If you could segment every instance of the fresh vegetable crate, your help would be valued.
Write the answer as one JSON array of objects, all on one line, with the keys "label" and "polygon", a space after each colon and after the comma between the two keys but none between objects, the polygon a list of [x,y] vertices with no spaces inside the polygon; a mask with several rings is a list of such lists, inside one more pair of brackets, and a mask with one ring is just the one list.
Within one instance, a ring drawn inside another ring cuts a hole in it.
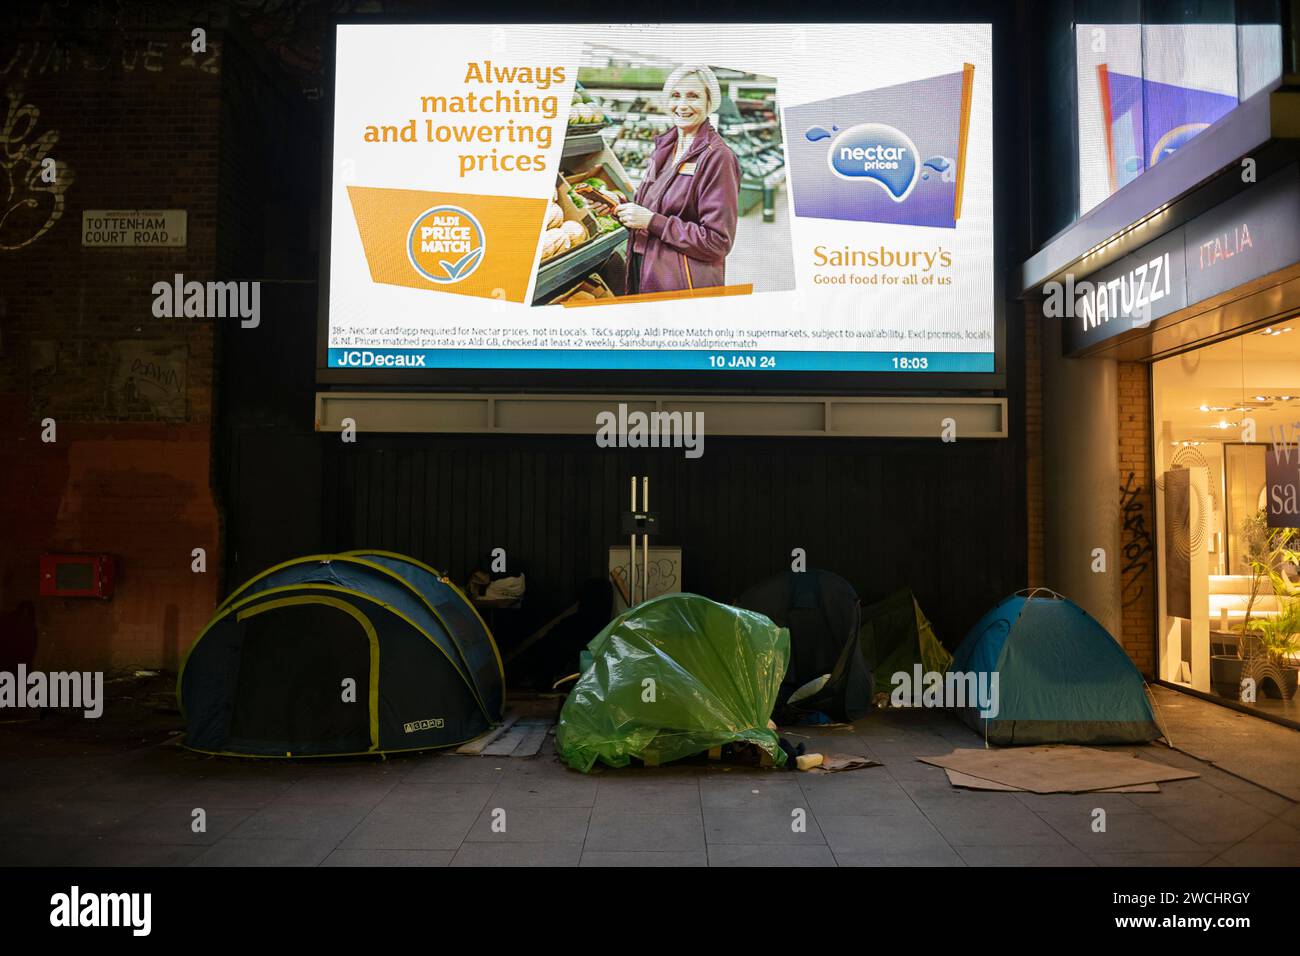
[{"label": "fresh vegetable crate", "polygon": [[569,158],[565,164],[567,168],[578,171],[564,176],[569,183],[577,183],[591,178],[600,179],[612,188],[621,191],[630,201],[633,197],[635,189],[622,164],[614,152],[608,147],[603,147],[600,151]]},{"label": "fresh vegetable crate", "polygon": [[[562,175],[557,175],[557,187],[559,194],[559,204],[562,210],[566,221],[576,221],[581,223],[587,231],[587,238],[584,242],[589,241],[599,234],[599,227],[594,214],[587,208],[579,209],[573,202],[568,193],[569,185]],[[580,247],[582,243],[570,248],[573,249]]]},{"label": "fresh vegetable crate", "polygon": [[599,274],[593,273],[564,293],[556,297],[550,304],[562,304],[579,291],[584,291],[592,295],[594,299],[614,298],[613,293],[603,278]]}]

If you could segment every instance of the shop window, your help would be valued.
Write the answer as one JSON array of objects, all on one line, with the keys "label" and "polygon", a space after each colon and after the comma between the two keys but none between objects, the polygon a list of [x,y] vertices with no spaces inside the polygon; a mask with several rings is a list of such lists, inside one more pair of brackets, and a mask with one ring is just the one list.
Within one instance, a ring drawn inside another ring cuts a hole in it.
[{"label": "shop window", "polygon": [[1300,461],[1300,316],[1154,364],[1152,384],[1158,568],[1158,677],[1204,692],[1217,694],[1294,720],[1300,718],[1300,704],[1295,695],[1300,656],[1300,529],[1300,515],[1288,508],[1288,494],[1295,494]]}]

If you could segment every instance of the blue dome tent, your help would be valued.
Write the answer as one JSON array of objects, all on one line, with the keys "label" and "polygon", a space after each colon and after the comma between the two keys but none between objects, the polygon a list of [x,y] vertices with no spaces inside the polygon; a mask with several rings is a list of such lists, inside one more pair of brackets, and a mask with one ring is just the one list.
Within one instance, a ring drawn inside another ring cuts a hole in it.
[{"label": "blue dome tent", "polygon": [[1117,641],[1094,619],[1071,601],[1044,588],[1009,596],[984,615],[967,634],[955,654],[948,674],[977,675],[977,680],[988,680],[984,675],[998,674],[998,706],[996,715],[985,719],[975,706],[963,708],[960,716],[991,743],[1030,745],[1057,743],[1094,744],[1144,743],[1162,737],[1141,675]]}]

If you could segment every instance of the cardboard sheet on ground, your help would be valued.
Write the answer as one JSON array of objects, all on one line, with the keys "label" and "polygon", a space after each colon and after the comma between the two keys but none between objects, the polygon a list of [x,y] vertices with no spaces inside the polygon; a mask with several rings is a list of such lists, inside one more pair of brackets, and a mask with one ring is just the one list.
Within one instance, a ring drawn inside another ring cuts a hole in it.
[{"label": "cardboard sheet on ground", "polygon": [[1195,772],[1182,770],[1127,754],[1069,745],[991,749],[957,749],[947,755],[916,758],[922,762],[1036,793],[1080,793],[1131,785],[1184,779],[1200,776]]},{"label": "cardboard sheet on ground", "polygon": [[880,762],[860,756],[844,754],[827,754],[820,766],[812,768],[807,772],[817,774],[835,773],[881,766]]},{"label": "cardboard sheet on ground", "polygon": [[[1008,792],[1028,792],[1020,788],[973,776],[950,769],[945,770],[951,786],[974,790]],[[1087,792],[1106,793],[1160,793],[1160,786],[1154,782],[1107,788]]]}]

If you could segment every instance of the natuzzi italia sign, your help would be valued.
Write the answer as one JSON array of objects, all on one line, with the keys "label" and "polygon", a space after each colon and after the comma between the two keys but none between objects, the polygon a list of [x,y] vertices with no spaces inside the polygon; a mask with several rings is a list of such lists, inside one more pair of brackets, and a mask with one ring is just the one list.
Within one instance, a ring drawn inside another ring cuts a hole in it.
[{"label": "natuzzi italia sign", "polygon": [[1291,166],[1093,274],[1082,278],[1068,274],[1063,282],[1046,284],[1044,314],[1061,316],[1064,324],[1063,345],[1066,354],[1084,353],[1111,339],[1238,286],[1300,261],[1300,170]]}]

